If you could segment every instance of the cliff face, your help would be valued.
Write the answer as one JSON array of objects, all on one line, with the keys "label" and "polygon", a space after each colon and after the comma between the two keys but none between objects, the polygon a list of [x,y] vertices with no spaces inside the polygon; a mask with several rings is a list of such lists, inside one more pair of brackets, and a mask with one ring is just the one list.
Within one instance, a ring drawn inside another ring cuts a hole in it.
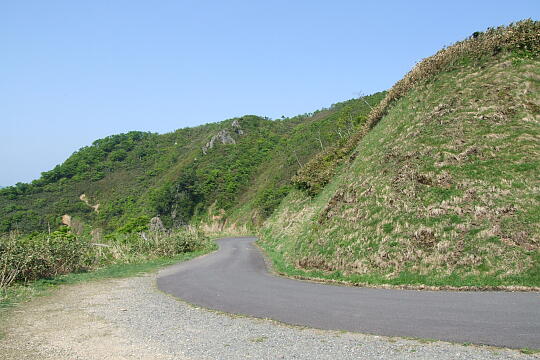
[{"label": "cliff face", "polygon": [[221,130],[215,135],[210,139],[210,141],[203,146],[202,149],[203,154],[206,155],[208,151],[208,150],[213,149],[216,142],[220,142],[220,143],[225,145],[232,144],[236,144],[236,143],[235,139],[231,136],[228,130],[224,129],[222,130]]}]

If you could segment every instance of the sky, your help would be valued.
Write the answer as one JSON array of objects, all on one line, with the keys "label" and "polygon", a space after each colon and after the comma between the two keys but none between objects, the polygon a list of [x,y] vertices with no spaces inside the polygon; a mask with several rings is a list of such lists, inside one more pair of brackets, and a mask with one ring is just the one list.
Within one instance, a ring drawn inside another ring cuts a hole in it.
[{"label": "sky", "polygon": [[76,150],[106,136],[135,130],[165,133],[178,129],[249,114],[278,118],[306,113],[358,96],[388,89],[422,59],[474,32],[528,18],[539,20],[540,0],[484,1],[333,1],[304,0],[240,1],[175,1],[103,0],[81,1],[63,0],[31,1],[3,0],[0,6],[0,187],[31,181],[63,161]]}]

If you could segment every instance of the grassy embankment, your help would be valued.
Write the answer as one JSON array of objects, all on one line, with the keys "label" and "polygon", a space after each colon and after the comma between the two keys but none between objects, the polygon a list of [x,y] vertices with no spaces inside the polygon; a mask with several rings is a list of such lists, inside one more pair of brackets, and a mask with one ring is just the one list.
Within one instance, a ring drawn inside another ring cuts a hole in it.
[{"label": "grassy embankment", "polygon": [[441,51],[419,64],[389,91],[386,98],[371,114],[366,127],[356,135],[355,149],[338,158],[326,155],[309,164],[297,175],[298,190],[291,192],[261,231],[261,245],[273,260],[277,271],[289,275],[342,281],[358,284],[379,284],[448,287],[540,287],[540,118],[540,22],[526,21],[504,28],[491,29]]}]

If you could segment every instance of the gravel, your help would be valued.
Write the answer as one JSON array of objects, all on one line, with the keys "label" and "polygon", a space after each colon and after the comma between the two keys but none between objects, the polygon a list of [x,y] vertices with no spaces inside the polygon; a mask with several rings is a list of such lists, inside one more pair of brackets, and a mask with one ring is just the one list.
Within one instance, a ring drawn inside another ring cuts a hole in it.
[{"label": "gravel", "polygon": [[192,306],[157,290],[154,275],[82,284],[64,287],[50,296],[37,299],[13,312],[3,327],[6,335],[0,341],[0,359],[233,359],[456,359],[540,359],[539,355],[527,355],[516,350],[504,349],[482,346],[453,344],[437,341],[423,341],[344,332],[320,330],[291,326],[264,319],[257,319],[221,313]]}]

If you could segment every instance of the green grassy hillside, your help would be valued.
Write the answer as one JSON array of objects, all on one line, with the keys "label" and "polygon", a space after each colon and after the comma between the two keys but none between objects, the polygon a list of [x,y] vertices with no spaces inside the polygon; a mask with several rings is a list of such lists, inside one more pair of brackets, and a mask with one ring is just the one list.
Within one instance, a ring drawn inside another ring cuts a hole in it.
[{"label": "green grassy hillside", "polygon": [[30,184],[20,184],[0,190],[0,233],[17,230],[21,232],[44,231],[59,226],[62,215],[69,215],[78,232],[87,232],[93,229],[131,231],[146,227],[150,218],[158,215],[168,229],[189,223],[214,221],[259,224],[270,214],[290,189],[291,177],[316,154],[326,148],[349,138],[366,120],[371,106],[375,106],[384,96],[384,92],[361,99],[353,99],[310,114],[276,120],[254,116],[247,116],[192,128],[181,129],[164,135],[138,132],[116,135],[95,141],[91,146],[82,148],[65,161]]},{"label": "green grassy hillside", "polygon": [[365,283],[490,286],[511,285],[540,286],[540,26],[538,22],[527,21],[505,28],[491,29],[485,33],[476,33],[468,39],[444,50],[422,62],[390,90],[384,100],[370,115],[367,126],[350,139],[356,144],[341,156],[318,155],[314,161],[300,171],[296,179],[298,190],[291,192],[263,228],[261,245],[270,253],[280,271],[295,275],[319,277]]}]

